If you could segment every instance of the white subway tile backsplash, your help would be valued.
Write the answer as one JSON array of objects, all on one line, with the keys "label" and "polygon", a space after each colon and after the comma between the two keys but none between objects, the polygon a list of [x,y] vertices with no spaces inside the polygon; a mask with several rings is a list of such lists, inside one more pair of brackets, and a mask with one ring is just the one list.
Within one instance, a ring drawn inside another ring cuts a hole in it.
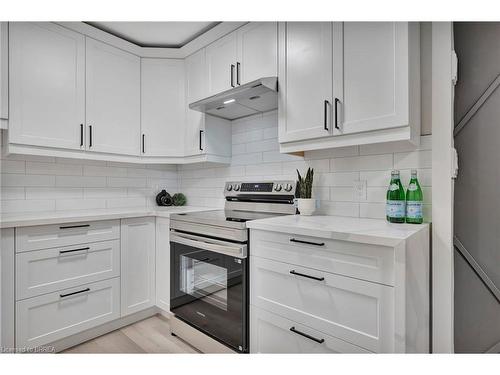
[{"label": "white subway tile backsplash", "polygon": [[320,204],[319,213],[326,215],[346,216],[351,217],[359,217],[359,203],[348,202],[321,201]]},{"label": "white subway tile backsplash", "polygon": [[107,177],[107,186],[110,187],[146,187],[147,183],[147,180],[143,178],[137,178],[117,177]]},{"label": "white subway tile backsplash", "polygon": [[34,174],[70,176],[82,176],[82,166],[71,164],[46,163],[44,162],[26,162],[26,174]]},{"label": "white subway tile backsplash", "polygon": [[58,188],[50,187],[52,188],[36,187],[37,188],[30,187],[26,187],[26,200],[39,199],[82,199],[83,195],[83,188]]},{"label": "white subway tile backsplash", "polygon": [[56,186],[61,187],[106,187],[106,177],[77,176],[56,176]]},{"label": "white subway tile backsplash", "polygon": [[2,186],[14,187],[27,186],[46,187],[55,186],[56,180],[55,176],[45,175],[33,175],[11,174],[1,174],[1,182]]},{"label": "white subway tile backsplash", "polygon": [[117,198],[107,199],[106,202],[106,208],[115,208],[136,207],[145,207],[146,205],[146,198],[144,197],[128,197],[126,198]]},{"label": "white subway tile backsplash", "polygon": [[0,196],[1,200],[21,200],[25,199],[25,188],[23,187],[2,187],[0,190]]},{"label": "white subway tile backsplash", "polygon": [[127,168],[113,167],[103,166],[85,165],[83,168],[83,175],[88,176],[104,176],[123,177],[127,176]]},{"label": "white subway tile backsplash", "polygon": [[314,179],[314,184],[320,186],[331,186],[348,187],[352,187],[354,181],[359,179],[359,172],[336,172],[332,173],[323,173],[316,175]]},{"label": "white subway tile backsplash", "polygon": [[67,210],[95,209],[101,209],[106,208],[106,201],[103,199],[57,199],[56,202],[56,211]]},{"label": "white subway tile backsplash", "polygon": [[83,195],[85,199],[105,198],[122,197],[126,197],[128,194],[127,188],[115,188],[108,187],[104,188],[83,188]]},{"label": "white subway tile backsplash", "polygon": [[398,169],[419,168],[432,168],[432,151],[413,151],[415,152],[394,153],[394,168]]},{"label": "white subway tile backsplash", "polygon": [[355,200],[353,187],[334,187],[330,188],[330,199],[331,201],[342,202],[354,202]]},{"label": "white subway tile backsplash", "polygon": [[25,161],[15,160],[0,160],[0,167],[1,173],[9,173],[20,174],[24,174],[26,170],[26,163]]},{"label": "white subway tile backsplash", "polygon": [[347,157],[335,158],[330,160],[330,171],[334,172],[339,171],[361,171],[372,170],[391,169],[393,166],[393,154],[384,154],[386,155],[362,156]]},{"label": "white subway tile backsplash", "polygon": [[2,200],[0,203],[2,213],[11,213],[32,212],[36,212],[55,211],[55,200]]},{"label": "white subway tile backsplash", "polygon": [[252,153],[253,152],[275,151],[279,149],[278,143],[276,139],[266,139],[268,140],[263,140],[254,142],[250,142],[246,143],[246,152]]},{"label": "white subway tile backsplash", "polygon": [[282,164],[280,163],[261,163],[263,164],[251,165],[246,166],[246,175],[248,176],[271,175],[281,175],[282,173]]}]

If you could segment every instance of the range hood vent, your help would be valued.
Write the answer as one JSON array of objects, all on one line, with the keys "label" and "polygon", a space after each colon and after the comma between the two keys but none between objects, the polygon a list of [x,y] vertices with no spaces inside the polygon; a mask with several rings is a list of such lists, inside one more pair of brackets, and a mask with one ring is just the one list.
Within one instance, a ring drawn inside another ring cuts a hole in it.
[{"label": "range hood vent", "polygon": [[277,85],[277,77],[265,77],[231,89],[193,103],[189,104],[190,109],[212,115],[224,119],[233,120],[252,115],[272,110],[278,108]]}]

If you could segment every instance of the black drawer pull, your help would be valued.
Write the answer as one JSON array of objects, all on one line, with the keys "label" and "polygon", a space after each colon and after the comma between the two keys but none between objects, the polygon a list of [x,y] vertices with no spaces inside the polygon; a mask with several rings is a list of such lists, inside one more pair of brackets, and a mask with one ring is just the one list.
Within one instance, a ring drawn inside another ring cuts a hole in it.
[{"label": "black drawer pull", "polygon": [[299,240],[291,237],[290,242],[294,242],[299,243],[312,245],[319,246],[323,246],[326,244],[322,242],[320,243],[312,242],[303,240]]},{"label": "black drawer pull", "polygon": [[90,250],[90,247],[83,247],[85,248],[81,248],[69,250],[60,250],[59,252],[60,254],[64,254],[73,252],[82,251]]},{"label": "black drawer pull", "polygon": [[341,101],[337,98],[335,98],[335,127],[336,129],[340,129],[338,123],[338,103]]},{"label": "black drawer pull", "polygon": [[90,288],[88,288],[78,291],[70,293],[64,294],[60,294],[60,298],[62,298],[78,294],[83,293],[90,291]]},{"label": "black drawer pull", "polygon": [[296,270],[291,270],[290,273],[291,274],[307,278],[313,279],[319,281],[324,281],[324,277],[317,277],[304,274],[294,271]]},{"label": "black drawer pull", "polygon": [[76,225],[66,226],[62,226],[58,227],[62,230],[63,229],[84,228],[85,227],[90,227],[90,225],[88,224],[85,224],[81,225]]},{"label": "black drawer pull", "polygon": [[302,332],[295,329],[295,327],[291,327],[290,330],[291,331],[306,338],[307,338],[320,344],[324,343],[325,340],[323,339],[318,339],[314,337]]},{"label": "black drawer pull", "polygon": [[84,133],[83,124],[80,124],[80,147],[83,147],[84,145]]},{"label": "black drawer pull", "polygon": [[324,100],[324,130],[328,131],[329,130],[328,125],[328,108],[329,102],[328,100]]}]

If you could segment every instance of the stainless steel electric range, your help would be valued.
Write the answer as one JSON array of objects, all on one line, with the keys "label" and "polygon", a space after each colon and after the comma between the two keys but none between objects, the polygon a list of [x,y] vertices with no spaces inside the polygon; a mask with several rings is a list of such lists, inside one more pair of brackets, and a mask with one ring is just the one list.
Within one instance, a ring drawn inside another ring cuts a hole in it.
[{"label": "stainless steel electric range", "polygon": [[249,234],[246,225],[247,221],[280,215],[295,214],[294,198],[296,185],[294,181],[275,181],[271,182],[226,182],[224,191],[225,199],[225,209],[172,215],[170,224],[171,284],[170,309],[179,320],[237,352],[248,352],[249,290],[249,266],[248,262],[249,246]]}]

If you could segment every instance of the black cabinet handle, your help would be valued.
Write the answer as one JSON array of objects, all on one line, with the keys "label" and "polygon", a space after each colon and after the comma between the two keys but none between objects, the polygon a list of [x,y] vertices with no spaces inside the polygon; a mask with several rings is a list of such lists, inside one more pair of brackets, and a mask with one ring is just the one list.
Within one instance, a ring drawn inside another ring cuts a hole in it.
[{"label": "black cabinet handle", "polygon": [[293,238],[292,239],[291,237],[290,242],[294,242],[299,243],[312,245],[319,246],[324,246],[325,244],[324,242],[318,243],[309,241],[301,240]]},{"label": "black cabinet handle", "polygon": [[80,124],[80,147],[83,147],[84,143],[84,129],[83,124]]},{"label": "black cabinet handle", "polygon": [[60,254],[64,254],[73,252],[82,251],[90,250],[90,247],[83,247],[85,248],[81,248],[69,250],[60,250],[59,252]]},{"label": "black cabinet handle", "polygon": [[90,291],[90,288],[85,288],[85,289],[78,291],[70,293],[64,294],[60,294],[60,298],[62,298],[78,294],[83,293]]},{"label": "black cabinet handle", "polygon": [[92,129],[92,125],[89,125],[89,148],[93,146],[93,138]]},{"label": "black cabinet handle", "polygon": [[234,71],[235,65],[233,64],[231,64],[230,74],[231,74],[230,80],[231,84],[231,87],[235,87],[234,82]]},{"label": "black cabinet handle", "polygon": [[290,330],[291,331],[295,333],[311,340],[321,344],[324,343],[325,340],[323,339],[318,339],[312,336],[302,332],[295,329],[295,327],[291,327]]},{"label": "black cabinet handle", "polygon": [[70,229],[77,228],[90,227],[90,224],[83,224],[81,225],[74,225],[66,226],[62,226],[58,227],[62,230],[63,229]]},{"label": "black cabinet handle", "polygon": [[324,130],[328,131],[329,130],[328,125],[328,115],[327,117],[328,112],[328,108],[329,102],[328,100],[324,100]]},{"label": "black cabinet handle", "polygon": [[143,134],[142,137],[142,153],[145,153],[145,134]]},{"label": "black cabinet handle", "polygon": [[202,151],[203,151],[202,144],[202,136],[204,132],[204,130],[199,130],[199,150]]},{"label": "black cabinet handle", "polygon": [[338,103],[341,101],[337,98],[335,98],[335,127],[336,129],[340,129],[338,123]]},{"label": "black cabinet handle", "polygon": [[292,270],[288,273],[295,275],[311,279],[319,281],[324,281],[324,277],[317,277],[304,274],[294,271],[296,270]]},{"label": "black cabinet handle", "polygon": [[240,64],[241,63],[237,62],[236,67],[236,77],[237,85],[240,85]]}]

